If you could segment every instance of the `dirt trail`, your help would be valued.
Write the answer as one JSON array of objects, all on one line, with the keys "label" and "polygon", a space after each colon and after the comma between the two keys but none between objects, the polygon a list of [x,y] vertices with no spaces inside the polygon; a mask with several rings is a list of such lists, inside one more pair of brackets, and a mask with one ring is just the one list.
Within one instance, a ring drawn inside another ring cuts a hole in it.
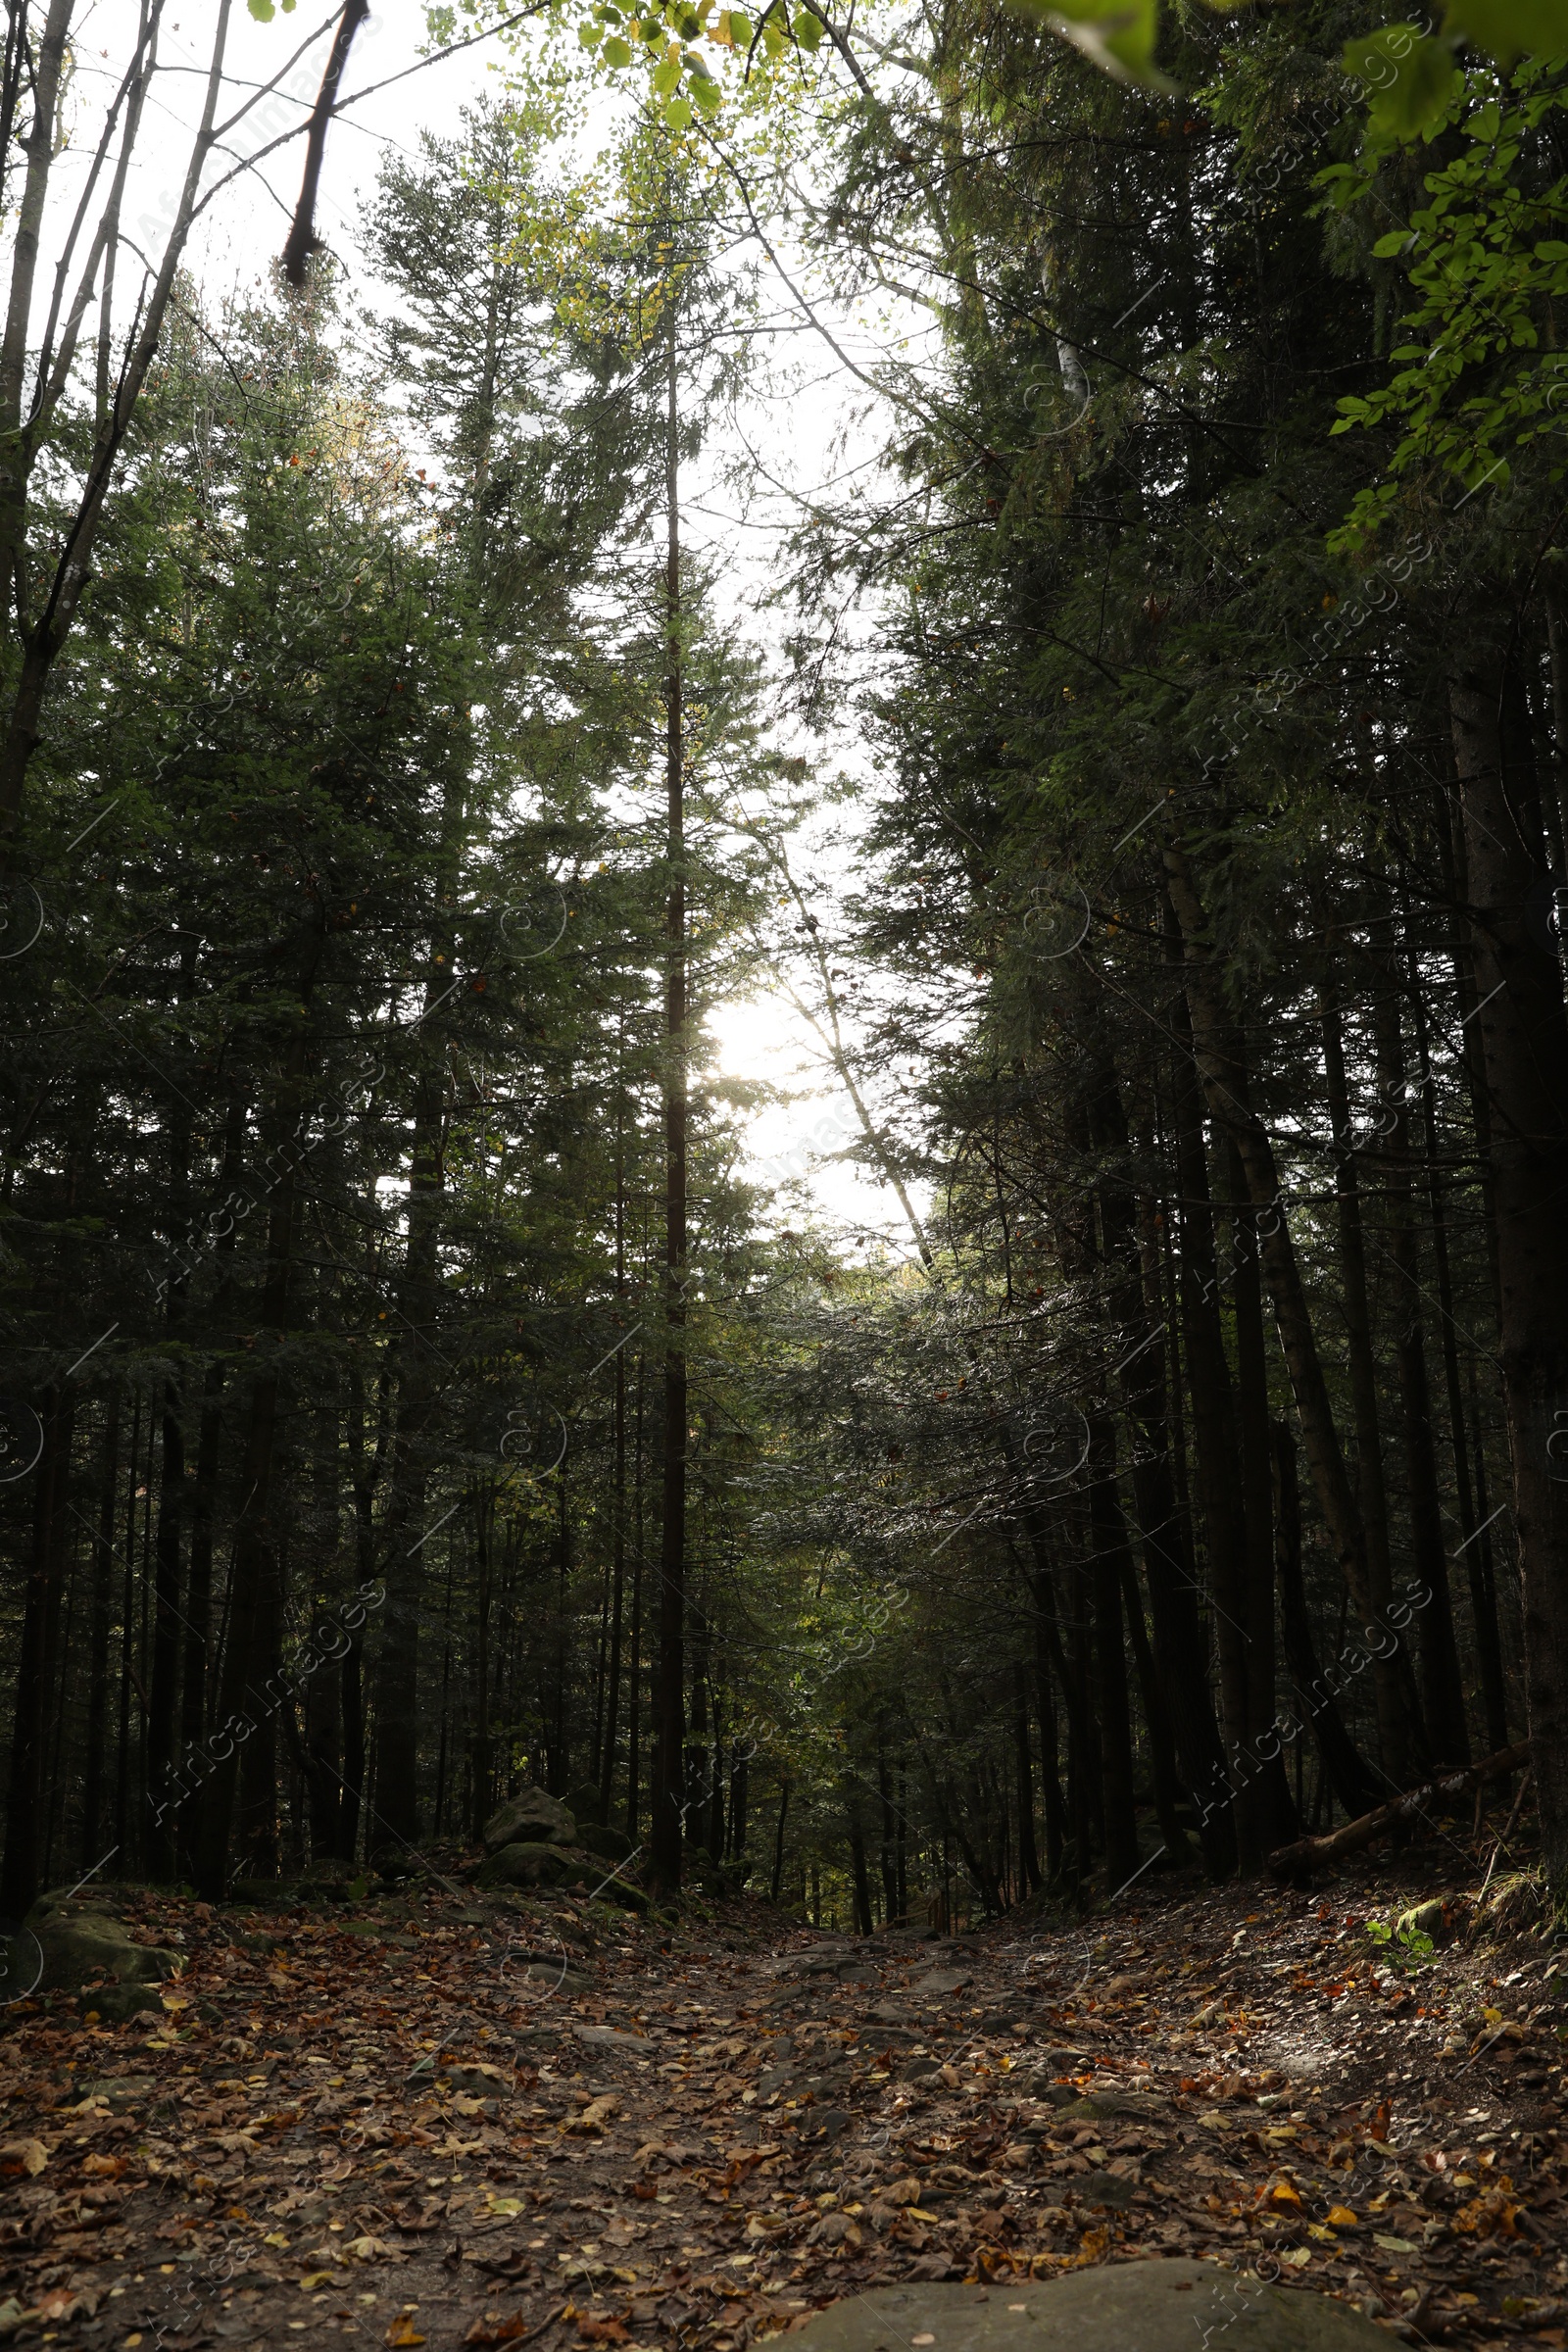
[{"label": "dirt trail", "polygon": [[731,2351],[870,2282],[914,2278],[995,2279],[1163,2252],[1206,2254],[1355,2300],[1408,2339],[1464,2344],[1514,2332],[1564,2345],[1557,1983],[1546,1944],[1440,1951],[1417,1968],[1392,1964],[1363,1925],[1379,1889],[1345,1882],[1314,1901],[1247,1889],[1150,1898],[1141,1913],[1082,1929],[1004,1923],[963,1939],[827,1938],[740,1904],[673,1934],[572,1899],[477,1903],[435,1891],[329,1916],[242,1914],[143,1897],[141,1933],[185,1954],[159,2020],[91,2024],[87,1999],[4,2013],[5,2261],[0,2334],[62,2346],[269,2345],[340,2334],[378,2344],[608,2343]]}]

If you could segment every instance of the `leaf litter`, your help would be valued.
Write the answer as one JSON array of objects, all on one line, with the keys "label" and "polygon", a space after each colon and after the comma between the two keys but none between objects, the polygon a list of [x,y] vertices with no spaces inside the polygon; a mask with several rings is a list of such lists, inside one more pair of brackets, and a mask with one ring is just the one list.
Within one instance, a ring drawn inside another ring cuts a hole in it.
[{"label": "leaf litter", "polygon": [[866,2286],[912,2278],[1000,2283],[1126,2259],[1194,2254],[1352,2301],[1403,2340],[1462,2345],[1512,2335],[1568,2347],[1568,2264],[1562,2252],[1561,1986],[1544,1943],[1438,1945],[1465,1914],[1461,1897],[1421,1914],[1441,1934],[1392,1933],[1386,1887],[1370,1877],[1311,1898],[1246,1887],[1149,1896],[1142,1911],[1076,1926],[1017,1914],[961,1938],[895,1930],[858,1940],[789,1928],[760,1903],[723,1902],[676,1930],[564,1896],[475,1904],[438,1890],[320,1913],[237,1912],[145,1892],[130,1897],[138,1923],[184,1960],[157,2014],[105,2024],[84,1996],[18,2004],[0,2020],[4,2188],[0,2339],[72,2347],[284,2346],[303,2335],[389,2345],[620,2345],[658,2352],[736,2352]]}]

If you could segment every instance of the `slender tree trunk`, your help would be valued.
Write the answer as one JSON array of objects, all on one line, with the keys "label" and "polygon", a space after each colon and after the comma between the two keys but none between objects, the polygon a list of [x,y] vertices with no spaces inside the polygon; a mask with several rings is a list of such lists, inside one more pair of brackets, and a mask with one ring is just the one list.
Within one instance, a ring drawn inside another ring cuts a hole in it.
[{"label": "slender tree trunk", "polygon": [[1262,1765],[1251,1781],[1256,1796],[1253,1822],[1266,1849],[1299,1835],[1299,1823],[1275,1736],[1277,1716],[1273,1497],[1268,1375],[1255,1215],[1243,1197],[1244,1183],[1239,1160],[1231,1155],[1235,1231],[1241,1244],[1232,1290],[1237,1334],[1238,1426],[1241,1443],[1247,1559],[1246,1599],[1249,1750]]},{"label": "slender tree trunk", "polygon": [[788,1779],[781,1779],[779,1786],[779,1801],[769,1900],[777,1905],[781,1889],[785,1851],[785,1834],[791,1788]]},{"label": "slender tree trunk", "polygon": [[107,1833],[107,1745],[109,1722],[109,1645],[113,1605],[114,1521],[118,1479],[122,1391],[117,1381],[108,1394],[99,1469],[99,1502],[97,1531],[94,1544],[90,1616],[88,1689],[83,1781],[81,1864],[84,1871],[92,1869],[102,1858],[102,1841]]},{"label": "slender tree trunk", "polygon": [[1285,1422],[1272,1424],[1275,1544],[1279,1582],[1281,1623],[1286,1660],[1304,1719],[1301,1735],[1309,1725],[1318,1747],[1323,1772],[1348,1816],[1354,1817],[1383,1801],[1386,1792],[1355,1747],[1337,1702],[1320,1670],[1312,1635],[1302,1573],[1300,1506],[1294,1437]]},{"label": "slender tree trunk", "polygon": [[43,1449],[34,1471],[34,1499],[30,1563],[24,1606],[14,1711],[5,1851],[0,1871],[0,1915],[20,1921],[39,1894],[45,1797],[44,1763],[48,1740],[46,1661],[63,1566],[75,1395],[62,1383],[49,1390],[42,1402]]},{"label": "slender tree trunk", "polygon": [[666,303],[667,336],[665,449],[666,490],[666,861],[664,1053],[662,1084],[665,1148],[664,1299],[665,1328],[662,1422],[659,1653],[655,1707],[656,1744],[651,1838],[653,1875],[667,1891],[677,1888],[681,1880],[683,1812],[685,1550],[688,1406],[686,1342],[687,1191],[687,982],[678,438],[678,358],[676,306],[672,289]]},{"label": "slender tree trunk", "polygon": [[[1175,1745],[1169,1768],[1190,1794],[1213,1786],[1223,1773],[1224,1755],[1208,1685],[1207,1652],[1182,1541],[1182,1520],[1172,1472],[1159,1298],[1156,1264],[1148,1264],[1135,1219],[1126,1124],[1114,1072],[1103,1070],[1092,1110],[1092,1134],[1111,1165],[1097,1189],[1110,1317],[1119,1336],[1120,1377],[1133,1431],[1131,1479],[1149,1594],[1163,1716]],[[1218,1812],[1205,1825],[1200,1838],[1210,1871],[1226,1870],[1235,1857],[1229,1822]],[[1160,1791],[1161,1829],[1175,1861],[1188,1858],[1187,1839],[1174,1814],[1175,1788]],[[1142,1639],[1142,1606],[1129,1596],[1130,1621]],[[1158,1767],[1168,1769],[1162,1747]]]},{"label": "slender tree trunk", "polygon": [[869,1936],[874,1927],[864,1830],[858,1796],[852,1790],[848,1802],[848,1809],[855,1923],[857,1934]]},{"label": "slender tree trunk", "polygon": [[154,1564],[154,1607],[147,1756],[147,1786],[150,1813],[146,1843],[146,1874],[156,1881],[171,1881],[174,1875],[176,1823],[172,1805],[166,1802],[172,1794],[171,1775],[175,1755],[181,1587],[181,1546],[185,1474],[184,1434],[179,1389],[172,1380],[165,1385],[162,1423],[162,1471]]},{"label": "slender tree trunk", "polygon": [[[382,1545],[386,1598],[382,1619],[376,1688],[376,1837],[390,1840],[389,1851],[403,1853],[419,1836],[418,1754],[419,1742],[418,1628],[425,1578],[425,1519],[435,1381],[434,1324],[437,1320],[444,1175],[442,1081],[438,1071],[425,1068],[416,1083],[408,1202],[409,1232],[397,1305],[397,1405]],[[433,977],[426,990],[427,1004],[438,992]]]},{"label": "slender tree trunk", "polygon": [[[1422,1713],[1428,1747],[1422,1763],[1431,1769],[1469,1765],[1469,1747],[1442,1521],[1421,1301],[1423,1293],[1415,1231],[1415,1208],[1405,1064],[1397,1002],[1390,988],[1376,996],[1374,1019],[1381,1086],[1393,1117],[1380,1162],[1388,1196],[1388,1251],[1396,1275],[1395,1331],[1413,1567],[1432,1597],[1419,1613]],[[1390,959],[1389,980],[1397,981]]]},{"label": "slender tree trunk", "polygon": [[[615,1350],[612,1438],[613,1457],[612,1498],[612,1589],[606,1732],[602,1758],[601,1794],[603,1819],[610,1822],[617,1749],[622,1665],[622,1636],[624,1593],[626,1478],[626,1380],[624,1343]],[[618,1322],[624,1320],[625,1303],[624,1199],[624,1096],[617,1090],[614,1229],[615,1268],[614,1273]]]},{"label": "slender tree trunk", "polygon": [[1453,739],[1467,853],[1478,1004],[1473,1023],[1479,1034],[1493,1126],[1492,1162],[1495,1180],[1503,1390],[1508,1425],[1525,1624],[1529,1723],[1540,1811],[1543,1862],[1555,1887],[1568,1886],[1568,1237],[1561,1206],[1568,1170],[1568,1026],[1564,1023],[1561,966],[1529,936],[1528,909],[1540,863],[1504,768],[1500,722],[1503,669],[1479,628],[1448,683]]},{"label": "slender tree trunk", "polygon": [[1118,1887],[1137,1871],[1139,1855],[1134,1798],[1132,1748],[1123,1626],[1122,1593],[1133,1565],[1125,1525],[1115,1489],[1116,1467],[1113,1427],[1107,1414],[1092,1415],[1089,1471],[1090,1531],[1094,1556],[1093,1579],[1096,1679],[1101,1730],[1101,1785],[1104,1814],[1106,1869],[1110,1887]]},{"label": "slender tree trunk", "polygon": [[1350,1112],[1345,1059],[1343,1019],[1338,1004],[1326,1000],[1321,1007],[1326,1092],[1335,1152],[1337,1223],[1343,1305],[1358,1468],[1358,1488],[1364,1525],[1369,1576],[1374,1590],[1387,1594],[1392,1590],[1387,1502],[1372,1338],[1356,1144]]},{"label": "slender tree trunk", "polygon": [[281,1567],[274,1517],[275,1451],[282,1384],[276,1359],[285,1332],[292,1262],[296,1184],[291,1157],[275,1185],[269,1226],[260,1348],[267,1350],[253,1380],[243,1459],[226,1629],[215,1717],[206,1751],[214,1766],[202,1788],[201,1814],[193,1858],[198,1888],[208,1900],[220,1900],[227,1873],[232,1825],[244,1867],[252,1876],[274,1877],[278,1864],[275,1772],[275,1679],[282,1624]]},{"label": "slender tree trunk", "polygon": [[[1226,1023],[1217,972],[1202,943],[1205,917],[1186,854],[1173,843],[1166,846],[1165,861],[1172,902],[1185,938],[1185,967],[1197,1063],[1211,1114],[1236,1143],[1262,1248],[1263,1266],[1318,1501],[1356,1610],[1369,1624],[1388,1598],[1372,1591],[1361,1519],[1348,1476],[1269,1136],[1248,1100],[1245,1077],[1226,1049]],[[1399,1679],[1384,1658],[1372,1668],[1385,1770],[1396,1786],[1404,1786],[1409,1762],[1409,1727]]]},{"label": "slender tree trunk", "polygon": [[1422,1103],[1425,1169],[1437,1286],[1439,1319],[1460,1527],[1460,1542],[1455,1556],[1464,1558],[1472,1607],[1473,1631],[1487,1731],[1486,1753],[1495,1753],[1509,1744],[1500,1642],[1494,1592],[1484,1578],[1460,1373],[1446,1217],[1444,1204],[1436,1091],[1430,1065],[1423,1007],[1418,986],[1414,1002]]},{"label": "slender tree trunk", "polygon": [[1181,1792],[1170,1714],[1153,1651],[1144,1622],[1142,1602],[1130,1551],[1125,1560],[1122,1590],[1148,1737],[1153,1802],[1165,1853],[1176,1865],[1191,1858],[1191,1848],[1177,1810]]}]

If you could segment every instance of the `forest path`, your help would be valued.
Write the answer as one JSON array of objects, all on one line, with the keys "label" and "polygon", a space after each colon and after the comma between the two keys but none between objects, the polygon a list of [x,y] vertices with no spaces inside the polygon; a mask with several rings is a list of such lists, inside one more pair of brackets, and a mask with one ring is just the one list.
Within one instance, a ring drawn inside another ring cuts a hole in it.
[{"label": "forest path", "polygon": [[244,1915],[146,1894],[133,1900],[143,1936],[185,1949],[162,2018],[90,2025],[80,2005],[13,2009],[4,2039],[6,2216],[0,2332],[61,2346],[268,2345],[340,2334],[378,2344],[635,2344],[730,2352],[871,2282],[913,2278],[999,2280],[1144,2254],[1201,2253],[1356,2299],[1401,2331],[1459,2345],[1520,2329],[1561,2346],[1557,2005],[1546,1946],[1445,1950],[1412,1974],[1389,1966],[1362,1921],[1411,1898],[1368,1875],[1313,1901],[1250,1888],[1152,1887],[1138,1913],[1073,1928],[1008,1920],[962,1938],[817,1936],[755,1903],[723,1905],[676,1933],[565,1897],[481,1902],[436,1887],[346,1912]]}]

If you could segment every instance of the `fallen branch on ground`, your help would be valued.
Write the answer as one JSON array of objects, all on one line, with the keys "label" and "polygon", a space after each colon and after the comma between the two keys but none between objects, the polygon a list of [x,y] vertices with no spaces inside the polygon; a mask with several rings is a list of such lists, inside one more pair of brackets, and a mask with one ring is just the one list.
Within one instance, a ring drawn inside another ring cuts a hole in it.
[{"label": "fallen branch on ground", "polygon": [[1349,1822],[1326,1836],[1301,1838],[1273,1852],[1269,1858],[1270,1873],[1279,1880],[1296,1880],[1372,1844],[1416,1819],[1435,1803],[1451,1800],[1529,1762],[1531,1744],[1527,1740],[1498,1751],[1468,1768],[1441,1776]]}]

